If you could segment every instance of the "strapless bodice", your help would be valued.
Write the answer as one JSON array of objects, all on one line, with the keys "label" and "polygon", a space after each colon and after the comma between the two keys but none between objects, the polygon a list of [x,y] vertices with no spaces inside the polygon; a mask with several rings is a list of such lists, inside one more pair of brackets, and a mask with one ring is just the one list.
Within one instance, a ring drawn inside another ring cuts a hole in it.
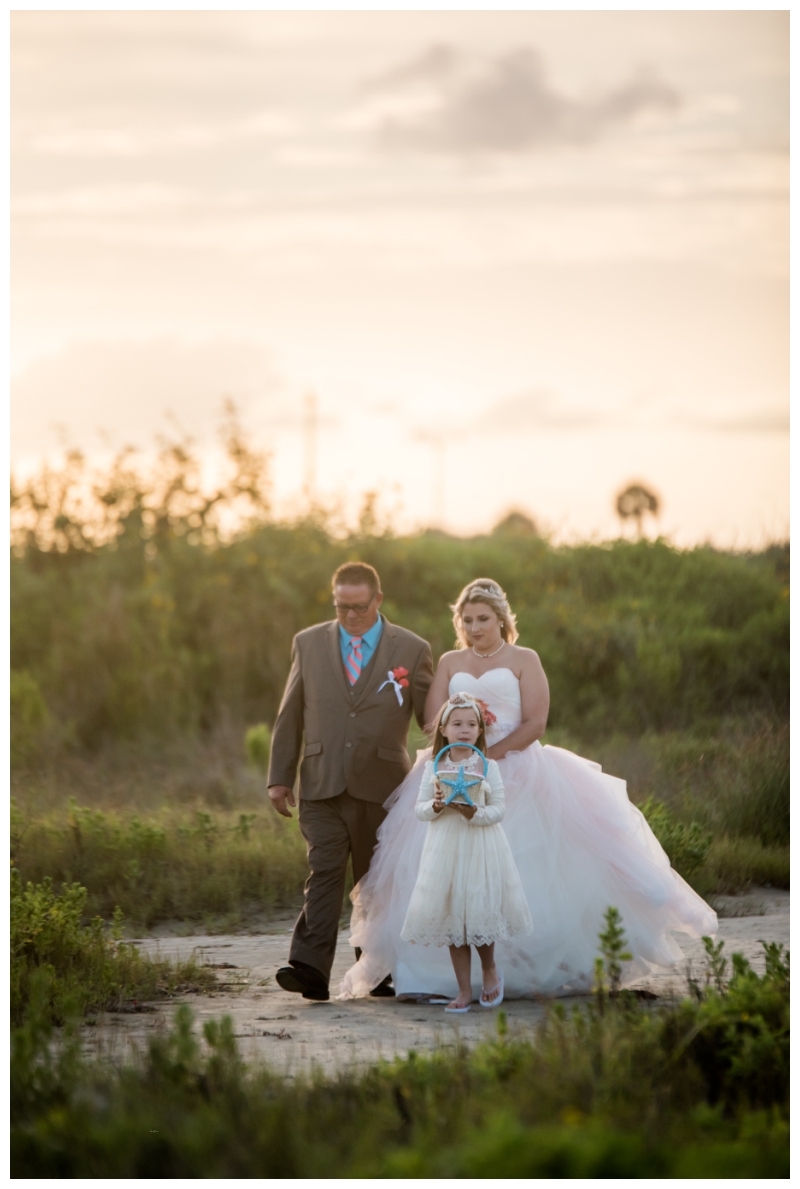
[{"label": "strapless bodice", "polygon": [[487,744],[491,746],[504,738],[519,726],[521,721],[521,699],[519,681],[513,671],[503,667],[488,670],[477,678],[466,672],[458,672],[451,678],[449,686],[449,697],[459,692],[467,693],[484,702],[497,720],[487,728]]}]

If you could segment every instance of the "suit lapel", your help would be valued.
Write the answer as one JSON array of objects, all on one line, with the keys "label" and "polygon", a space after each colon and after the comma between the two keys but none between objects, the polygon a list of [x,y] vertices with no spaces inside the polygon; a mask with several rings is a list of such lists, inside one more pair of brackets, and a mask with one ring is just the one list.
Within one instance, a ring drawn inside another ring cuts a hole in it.
[{"label": "suit lapel", "polygon": [[[387,680],[388,671],[391,667],[391,661],[396,645],[396,637],[394,627],[383,616],[384,627],[376,650],[371,659],[369,668],[360,681],[355,685],[356,694],[354,705],[358,705],[384,681]],[[363,688],[359,688],[363,684]]]},{"label": "suit lapel", "polygon": [[349,701],[350,688],[345,673],[341,655],[339,627],[338,621],[334,621],[331,625],[328,634],[329,638],[328,645],[328,655],[335,673],[337,682],[344,697]]}]

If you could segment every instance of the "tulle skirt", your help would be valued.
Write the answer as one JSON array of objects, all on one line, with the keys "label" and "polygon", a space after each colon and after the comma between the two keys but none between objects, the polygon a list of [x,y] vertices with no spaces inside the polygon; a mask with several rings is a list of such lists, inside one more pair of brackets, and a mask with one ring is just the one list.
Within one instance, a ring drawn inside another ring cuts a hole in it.
[{"label": "tulle skirt", "polygon": [[[506,814],[500,826],[508,839],[534,925],[531,935],[498,940],[494,956],[505,974],[505,996],[512,998],[565,995],[590,990],[604,915],[610,905],[619,909],[632,961],[625,964],[623,980],[627,984],[655,969],[673,967],[683,956],[671,933],[674,929],[696,937],[717,933],[716,913],[676,873],[640,811],[628,799],[624,781],[603,773],[599,765],[565,750],[536,743],[522,752],[511,752],[498,763],[505,788]],[[353,890],[350,944],[362,948],[362,958],[348,970],[341,983],[340,998],[366,996],[391,970],[397,995],[453,995],[458,991],[447,948],[417,945],[400,937],[418,875],[428,824],[416,819],[414,808],[429,750],[419,752],[413,769],[387,802],[389,812],[378,833],[378,844],[368,873]]]}]

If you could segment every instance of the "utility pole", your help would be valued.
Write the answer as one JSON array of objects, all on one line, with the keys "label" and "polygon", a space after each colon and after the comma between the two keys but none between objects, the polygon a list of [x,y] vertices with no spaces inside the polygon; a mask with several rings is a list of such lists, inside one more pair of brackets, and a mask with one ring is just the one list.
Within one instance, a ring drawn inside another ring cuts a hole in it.
[{"label": "utility pole", "polygon": [[318,408],[317,397],[314,392],[308,392],[304,399],[303,429],[304,433],[304,496],[309,504],[313,503],[316,491],[317,442],[318,426]]},{"label": "utility pole", "polygon": [[431,493],[432,527],[444,529],[446,484],[445,467],[446,460],[445,449],[449,435],[429,430],[419,430],[414,433],[415,440],[423,442],[431,447],[432,455],[432,476]]},{"label": "utility pole", "polygon": [[432,495],[434,522],[437,527],[444,531],[445,517],[445,438],[442,434],[431,437],[431,444],[433,448],[433,457],[434,461]]}]

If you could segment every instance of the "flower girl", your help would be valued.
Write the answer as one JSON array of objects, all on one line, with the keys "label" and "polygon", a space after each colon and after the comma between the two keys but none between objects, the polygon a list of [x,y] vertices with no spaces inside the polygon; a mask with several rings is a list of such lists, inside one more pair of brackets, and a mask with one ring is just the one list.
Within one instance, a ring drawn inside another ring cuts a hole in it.
[{"label": "flower girl", "polygon": [[[532,933],[533,927],[530,912],[506,835],[499,824],[505,813],[504,789],[497,763],[483,756],[486,746],[484,712],[478,699],[458,692],[443,705],[436,720],[432,760],[426,763],[415,809],[418,818],[429,823],[416,881],[400,937],[407,942],[448,947],[459,988],[458,996],[444,1008],[449,1013],[466,1013],[471,1006],[471,946],[475,944],[482,966],[481,1007],[494,1008],[503,1001],[504,980],[494,961],[494,941]],[[469,800],[451,793],[461,769]],[[435,758],[450,744],[449,751],[435,771]]]}]

